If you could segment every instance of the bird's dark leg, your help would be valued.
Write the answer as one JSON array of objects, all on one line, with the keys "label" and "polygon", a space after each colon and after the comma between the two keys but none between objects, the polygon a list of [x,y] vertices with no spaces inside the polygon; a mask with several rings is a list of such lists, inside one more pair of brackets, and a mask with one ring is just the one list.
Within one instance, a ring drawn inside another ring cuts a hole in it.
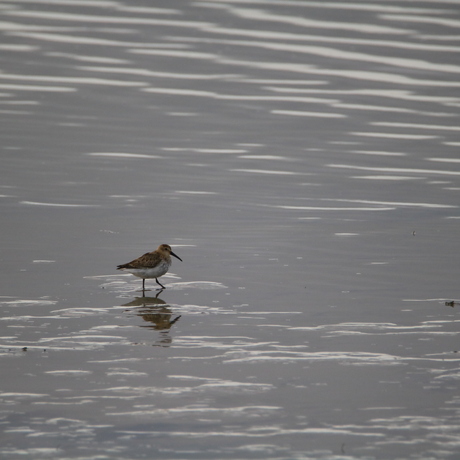
[{"label": "bird's dark leg", "polygon": [[164,286],[159,282],[157,278],[155,278],[157,284],[161,286],[162,289],[166,289],[165,286]]},{"label": "bird's dark leg", "polygon": [[145,297],[145,280],[143,277],[143,282],[142,289],[143,297]]}]

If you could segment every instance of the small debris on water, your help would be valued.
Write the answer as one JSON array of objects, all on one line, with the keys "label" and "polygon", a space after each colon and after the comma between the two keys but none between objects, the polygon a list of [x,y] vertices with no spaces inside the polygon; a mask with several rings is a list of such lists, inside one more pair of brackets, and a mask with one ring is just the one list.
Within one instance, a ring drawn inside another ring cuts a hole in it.
[{"label": "small debris on water", "polygon": [[453,308],[455,305],[459,305],[460,303],[460,302],[456,301],[446,301],[445,304],[445,306],[449,306]]}]

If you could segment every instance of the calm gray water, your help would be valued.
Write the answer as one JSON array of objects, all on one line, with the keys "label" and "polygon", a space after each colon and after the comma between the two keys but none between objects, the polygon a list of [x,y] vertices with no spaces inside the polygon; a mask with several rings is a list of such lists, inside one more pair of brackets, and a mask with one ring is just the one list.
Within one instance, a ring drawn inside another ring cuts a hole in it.
[{"label": "calm gray water", "polygon": [[[452,1],[351,2],[347,1],[233,0],[211,1],[13,0],[0,3],[1,226],[0,355],[0,457],[7,459],[100,459],[457,459],[460,448],[460,334],[459,305],[447,306],[445,301],[460,301],[459,275],[460,173],[460,2]],[[115,271],[116,266],[155,248],[167,242],[181,258],[161,280],[168,288],[159,294],[152,279],[145,298],[140,297],[141,279]]]}]

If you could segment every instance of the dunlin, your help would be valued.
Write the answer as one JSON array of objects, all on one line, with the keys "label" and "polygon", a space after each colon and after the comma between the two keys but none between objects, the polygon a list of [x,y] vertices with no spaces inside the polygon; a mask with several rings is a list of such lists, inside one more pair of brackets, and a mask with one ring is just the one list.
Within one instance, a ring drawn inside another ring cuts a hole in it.
[{"label": "dunlin", "polygon": [[142,291],[145,292],[145,279],[151,278],[155,278],[157,284],[163,289],[166,288],[158,281],[158,277],[160,277],[167,273],[171,265],[171,255],[182,261],[172,250],[170,246],[166,244],[161,244],[155,251],[147,253],[128,263],[117,266],[117,270],[124,270],[134,275],[143,279]]}]

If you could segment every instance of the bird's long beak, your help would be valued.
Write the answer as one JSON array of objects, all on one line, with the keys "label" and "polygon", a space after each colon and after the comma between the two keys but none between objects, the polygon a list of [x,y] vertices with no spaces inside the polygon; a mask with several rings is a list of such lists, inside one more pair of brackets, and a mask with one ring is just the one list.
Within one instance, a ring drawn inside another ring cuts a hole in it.
[{"label": "bird's long beak", "polygon": [[170,254],[181,261],[183,260],[173,252],[171,250]]}]

